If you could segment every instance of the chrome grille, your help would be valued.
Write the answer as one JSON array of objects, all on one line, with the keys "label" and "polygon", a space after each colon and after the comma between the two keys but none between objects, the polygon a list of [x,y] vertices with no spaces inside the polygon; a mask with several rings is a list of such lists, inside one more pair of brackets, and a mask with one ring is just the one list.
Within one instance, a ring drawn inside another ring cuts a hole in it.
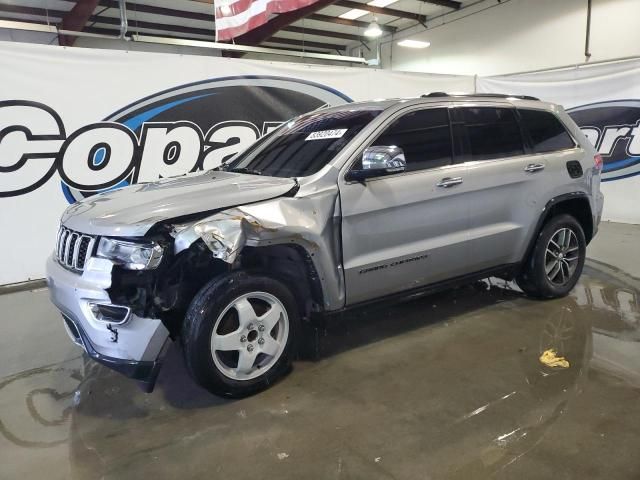
[{"label": "chrome grille", "polygon": [[63,266],[78,271],[83,271],[87,258],[91,255],[96,239],[96,237],[80,233],[61,226],[58,232],[55,252],[58,260]]}]

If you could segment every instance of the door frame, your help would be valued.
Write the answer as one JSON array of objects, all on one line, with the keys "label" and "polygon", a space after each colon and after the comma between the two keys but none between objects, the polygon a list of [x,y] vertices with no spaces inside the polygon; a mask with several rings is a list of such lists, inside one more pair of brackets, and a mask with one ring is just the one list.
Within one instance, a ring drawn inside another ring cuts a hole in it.
[{"label": "door frame", "polygon": [[396,111],[390,115],[372,132],[361,143],[359,147],[344,163],[340,168],[338,179],[338,185],[348,185],[361,182],[355,180],[351,181],[346,180],[345,177],[354,164],[360,159],[363,151],[368,147],[396,120],[404,115],[412,112],[438,108],[446,108],[448,113],[450,133],[452,137],[452,164],[408,172],[400,172],[395,174],[369,178],[364,182],[377,181],[382,178],[392,178],[397,176],[414,174],[429,171],[435,171],[439,169],[447,169],[456,164],[455,155],[455,149],[453,145],[453,133],[451,123],[450,107],[454,105],[454,102],[439,102],[431,104],[413,104]]}]

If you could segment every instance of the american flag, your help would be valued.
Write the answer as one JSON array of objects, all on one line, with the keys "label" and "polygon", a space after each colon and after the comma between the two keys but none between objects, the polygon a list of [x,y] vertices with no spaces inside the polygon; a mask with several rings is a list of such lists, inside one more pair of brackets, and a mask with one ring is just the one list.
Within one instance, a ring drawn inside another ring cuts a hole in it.
[{"label": "american flag", "polygon": [[271,14],[276,14],[288,12],[302,8],[312,4],[319,0],[214,0],[215,12],[216,41],[223,41],[233,39],[267,22]]}]

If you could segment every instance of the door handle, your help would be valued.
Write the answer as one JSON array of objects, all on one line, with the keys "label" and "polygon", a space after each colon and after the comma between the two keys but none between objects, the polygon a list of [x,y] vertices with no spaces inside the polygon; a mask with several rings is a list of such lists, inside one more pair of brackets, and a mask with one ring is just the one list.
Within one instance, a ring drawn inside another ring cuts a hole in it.
[{"label": "door handle", "polygon": [[528,164],[524,169],[525,172],[532,173],[543,170],[545,167],[545,165],[540,163],[531,163],[533,164]]},{"label": "door handle", "polygon": [[446,177],[442,179],[436,185],[443,188],[448,188],[452,186],[458,185],[463,183],[463,181],[462,177]]}]

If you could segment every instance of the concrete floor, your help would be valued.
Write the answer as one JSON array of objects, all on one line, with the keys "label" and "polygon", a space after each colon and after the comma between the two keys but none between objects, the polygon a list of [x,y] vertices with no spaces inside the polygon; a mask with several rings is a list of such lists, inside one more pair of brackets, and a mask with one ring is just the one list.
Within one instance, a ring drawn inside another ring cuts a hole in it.
[{"label": "concrete floor", "polygon": [[[59,315],[48,302],[46,289],[0,296],[3,329],[0,338],[0,479],[187,479],[198,478],[253,479],[344,479],[607,478],[640,478],[640,279],[640,226],[605,224],[589,249],[590,258],[578,286],[569,298],[543,302],[529,300],[501,281],[494,280],[392,306],[353,313],[341,323],[330,322],[320,340],[320,359],[297,362],[291,375],[268,391],[241,401],[225,401],[203,392],[188,378],[177,349],[172,349],[154,394],[143,394],[133,383],[86,359],[65,335]],[[539,355],[550,347],[568,359],[570,367],[553,369],[540,364]]]}]

